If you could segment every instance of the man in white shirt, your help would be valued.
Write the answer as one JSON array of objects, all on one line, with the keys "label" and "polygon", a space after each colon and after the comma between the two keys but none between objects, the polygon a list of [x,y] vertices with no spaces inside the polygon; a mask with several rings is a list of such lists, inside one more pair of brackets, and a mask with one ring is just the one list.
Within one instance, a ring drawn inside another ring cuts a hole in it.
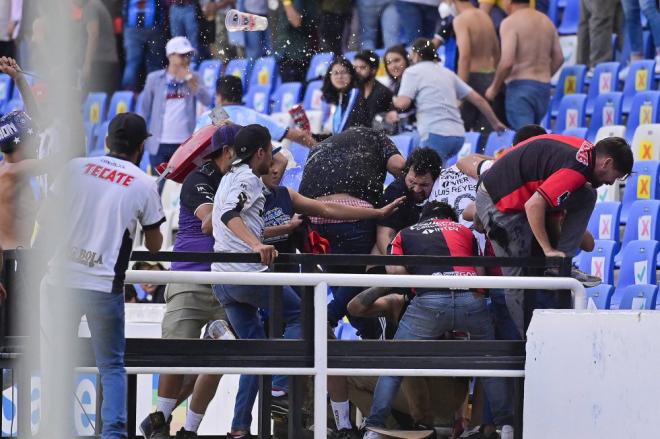
[{"label": "man in white shirt", "polygon": [[[236,134],[234,147],[237,158],[232,169],[223,178],[215,196],[212,218],[216,252],[260,253],[262,264],[246,263],[214,263],[211,271],[226,272],[264,272],[277,256],[275,246],[262,244],[265,221],[262,216],[265,202],[265,188],[260,177],[269,173],[272,157],[271,137],[267,129],[254,123],[243,128]],[[270,286],[213,285],[213,292],[224,308],[233,327],[240,339],[256,339],[267,338],[258,312],[259,309],[269,310]],[[242,375],[240,384],[241,388],[249,388],[248,395],[236,400],[231,430],[227,437],[248,437],[252,420],[251,412],[258,390],[256,375]],[[282,292],[283,317],[285,324],[284,339],[297,339],[301,337],[300,310],[300,298],[290,286],[284,286]],[[273,378],[273,391],[278,397],[287,393],[287,376],[278,376]]]},{"label": "man in white shirt", "polygon": [[[144,142],[149,135],[144,119],[134,113],[118,114],[110,123],[106,143],[110,151],[107,156],[75,159],[67,164],[61,175],[53,184],[53,193],[41,215],[42,237],[39,241],[54,240],[52,248],[46,246],[45,250],[53,250],[47,273],[43,280],[41,298],[43,346],[46,355],[41,359],[49,362],[43,371],[45,403],[51,414],[65,409],[58,408],[67,398],[48,390],[55,386],[67,386],[57,381],[63,379],[53,370],[63,373],[71,366],[63,353],[70,350],[82,314],[86,315],[96,362],[100,372],[104,393],[101,416],[103,422],[102,439],[126,438],[126,373],[124,367],[124,279],[130,256],[136,226],[140,224],[145,234],[145,245],[150,252],[157,252],[162,244],[161,223],[165,221],[162,205],[155,182],[138,167],[144,150]],[[52,294],[57,287],[69,294]]]}]

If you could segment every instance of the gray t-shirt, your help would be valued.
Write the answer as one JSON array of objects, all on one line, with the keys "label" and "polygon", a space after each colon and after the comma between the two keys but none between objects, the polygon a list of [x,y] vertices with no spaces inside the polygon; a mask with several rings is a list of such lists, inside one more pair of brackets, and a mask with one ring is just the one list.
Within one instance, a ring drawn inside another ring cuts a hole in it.
[{"label": "gray t-shirt", "polygon": [[83,30],[86,42],[87,28],[87,24],[94,21],[98,21],[99,27],[98,47],[94,54],[93,62],[118,62],[117,46],[115,37],[113,24],[111,16],[105,5],[99,0],[89,0],[85,5],[83,9]]},{"label": "gray t-shirt", "polygon": [[422,140],[426,139],[430,133],[446,136],[464,136],[465,132],[463,123],[458,106],[458,101],[464,99],[473,89],[459,78],[455,73],[432,61],[422,61],[408,68],[404,71],[398,95],[408,97],[414,100],[416,109],[417,127]]},{"label": "gray t-shirt", "polygon": [[[263,241],[264,220],[262,216],[265,202],[265,187],[260,178],[255,175],[246,163],[231,169],[222,179],[215,196],[212,216],[213,234],[215,240],[214,251],[219,252],[252,253],[251,247],[245,242],[234,234],[222,221],[222,216],[232,210],[238,212],[247,227],[259,240]],[[237,263],[212,263],[212,271],[225,272],[247,272],[264,271],[269,267],[259,264]]]}]

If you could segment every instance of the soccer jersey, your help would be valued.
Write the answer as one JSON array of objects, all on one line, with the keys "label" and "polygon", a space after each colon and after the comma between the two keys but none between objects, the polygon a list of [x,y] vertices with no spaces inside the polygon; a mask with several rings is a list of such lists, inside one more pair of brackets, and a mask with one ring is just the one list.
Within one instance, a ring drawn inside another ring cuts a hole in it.
[{"label": "soccer jersey", "polygon": [[64,225],[62,244],[49,264],[49,279],[62,284],[62,277],[54,278],[55,274],[64,273],[63,284],[70,287],[105,292],[122,293],[136,226],[140,224],[144,230],[158,228],[165,220],[162,205],[155,181],[131,162],[111,156],[89,158],[77,158],[68,163],[62,174],[53,184],[53,201],[60,210],[67,213],[67,221]]},{"label": "soccer jersey", "polygon": [[499,211],[509,213],[524,211],[524,206],[534,193],[538,192],[552,208],[557,208],[574,192],[580,188],[591,179],[595,161],[594,145],[582,138],[558,135],[545,135],[534,137],[507,150],[505,154],[492,164],[491,168],[481,176],[481,181]]}]

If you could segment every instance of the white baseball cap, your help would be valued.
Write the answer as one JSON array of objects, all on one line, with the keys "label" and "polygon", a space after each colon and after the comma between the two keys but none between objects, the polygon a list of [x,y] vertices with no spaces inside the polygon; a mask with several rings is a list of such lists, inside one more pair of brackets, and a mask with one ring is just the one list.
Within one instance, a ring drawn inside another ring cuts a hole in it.
[{"label": "white baseball cap", "polygon": [[166,45],[166,55],[169,56],[176,53],[182,55],[190,53],[195,52],[195,50],[188,39],[182,36],[178,36],[169,40]]}]

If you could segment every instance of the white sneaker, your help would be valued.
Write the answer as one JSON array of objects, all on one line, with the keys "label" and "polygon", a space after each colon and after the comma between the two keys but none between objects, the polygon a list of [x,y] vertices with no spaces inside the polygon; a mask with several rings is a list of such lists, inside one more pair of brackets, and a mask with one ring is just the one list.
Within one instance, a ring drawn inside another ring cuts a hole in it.
[{"label": "white sneaker", "polygon": [[627,65],[619,71],[619,80],[624,82],[628,74],[630,67],[629,69],[629,65]]},{"label": "white sneaker", "polygon": [[500,435],[501,439],[513,439],[514,437],[514,431],[512,426],[510,425],[504,425],[501,430],[501,434]]},{"label": "white sneaker", "polygon": [[655,58],[655,75],[660,74],[660,55],[656,55]]},{"label": "white sneaker", "polygon": [[385,437],[380,434],[373,431],[367,430],[364,436],[363,435],[363,439],[385,439]]}]

